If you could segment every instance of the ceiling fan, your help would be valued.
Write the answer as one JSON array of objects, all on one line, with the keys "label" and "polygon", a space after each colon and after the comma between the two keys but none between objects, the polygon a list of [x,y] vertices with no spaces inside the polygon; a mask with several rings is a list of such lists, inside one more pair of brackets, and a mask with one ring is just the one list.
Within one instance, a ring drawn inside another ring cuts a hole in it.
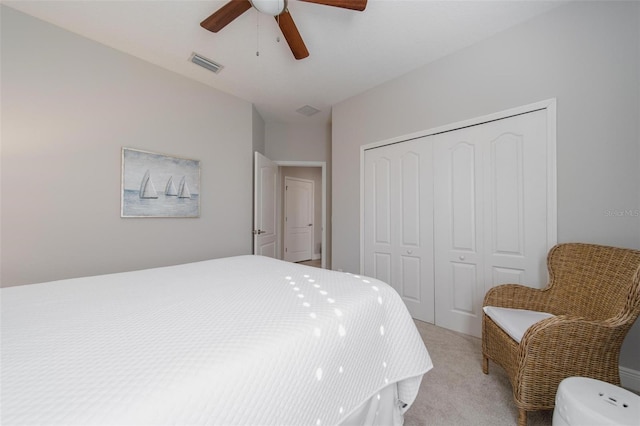
[{"label": "ceiling fan", "polygon": [[[295,58],[299,60],[308,57],[309,53],[295,24],[287,7],[287,0],[231,0],[210,16],[200,23],[201,26],[210,31],[215,32],[219,31],[253,6],[258,11],[275,17],[284,36]],[[364,11],[368,0],[299,0],[307,2],[359,11]]]}]

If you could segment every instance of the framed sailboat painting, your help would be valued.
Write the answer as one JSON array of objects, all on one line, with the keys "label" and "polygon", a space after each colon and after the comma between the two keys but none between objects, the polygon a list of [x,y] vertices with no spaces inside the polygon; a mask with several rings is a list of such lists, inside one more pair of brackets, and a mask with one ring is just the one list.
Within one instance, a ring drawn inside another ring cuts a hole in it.
[{"label": "framed sailboat painting", "polygon": [[200,217],[200,161],[122,147],[121,204],[121,217]]}]

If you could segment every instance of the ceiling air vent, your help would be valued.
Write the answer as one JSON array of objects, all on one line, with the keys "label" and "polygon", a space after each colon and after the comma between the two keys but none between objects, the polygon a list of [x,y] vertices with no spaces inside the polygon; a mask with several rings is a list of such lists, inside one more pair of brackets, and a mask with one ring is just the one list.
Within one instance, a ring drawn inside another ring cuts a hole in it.
[{"label": "ceiling air vent", "polygon": [[209,70],[217,74],[222,70],[223,66],[219,64],[196,53],[193,53],[190,58],[191,62]]},{"label": "ceiling air vent", "polygon": [[306,105],[296,110],[296,112],[297,112],[308,117],[320,112],[320,110],[308,105]]}]

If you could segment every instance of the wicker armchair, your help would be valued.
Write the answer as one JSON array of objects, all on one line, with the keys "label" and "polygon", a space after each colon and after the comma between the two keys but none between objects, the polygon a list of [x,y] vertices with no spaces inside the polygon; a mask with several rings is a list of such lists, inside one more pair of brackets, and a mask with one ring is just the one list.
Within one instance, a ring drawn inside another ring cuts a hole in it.
[{"label": "wicker armchair", "polygon": [[547,259],[549,282],[546,288],[538,289],[512,284],[496,286],[487,292],[482,305],[539,311],[556,315],[533,324],[526,330],[519,344],[502,330],[488,315],[484,314],[482,328],[483,373],[488,374],[488,359],[504,368],[511,382],[515,402],[519,410],[518,426],[526,426],[527,412],[554,408],[557,387],[565,377],[584,376],[620,385],[619,367],[618,363],[621,345],[628,331],[640,313],[640,251],[581,243],[558,244],[549,251]]}]

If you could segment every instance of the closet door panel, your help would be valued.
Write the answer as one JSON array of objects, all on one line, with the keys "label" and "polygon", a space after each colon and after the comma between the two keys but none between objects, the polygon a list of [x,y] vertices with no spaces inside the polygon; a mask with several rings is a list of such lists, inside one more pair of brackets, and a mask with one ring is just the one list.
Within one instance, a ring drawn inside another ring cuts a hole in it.
[{"label": "closet door panel", "polygon": [[372,273],[367,274],[387,283],[391,282],[391,253],[382,253],[378,252],[374,254],[373,270]]},{"label": "closet door panel", "polygon": [[547,166],[546,115],[544,111],[536,111],[485,124],[480,129],[487,148],[485,162],[488,166],[485,171],[485,179],[488,183],[485,187],[483,196],[486,201],[484,255],[485,272],[484,276],[485,292],[494,286],[506,283],[517,283],[539,288],[546,283],[546,255],[549,248],[547,242]]},{"label": "closet door panel", "polygon": [[433,279],[432,275],[426,276],[430,271],[431,259],[425,257],[425,251],[429,256],[430,250],[424,248],[423,244],[427,243],[423,228],[427,229],[432,224],[426,223],[424,201],[427,194],[423,189],[428,187],[428,183],[424,183],[422,174],[428,167],[430,151],[426,145],[426,141],[422,140],[403,143],[396,147],[398,155],[396,183],[395,189],[397,198],[395,204],[398,220],[395,224],[398,238],[393,252],[397,254],[397,269],[393,279],[394,284],[398,286],[398,291],[415,318],[433,322],[433,300],[432,291],[425,291],[424,287],[429,286]]},{"label": "closet door panel", "polygon": [[401,182],[400,186],[401,196],[401,243],[403,247],[420,247],[420,224],[421,220],[420,213],[420,188],[421,184],[420,167],[420,154],[412,151],[403,154],[400,160],[401,169],[400,174]]},{"label": "closet door panel", "polygon": [[434,154],[434,221],[436,324],[454,330],[474,335],[479,333],[480,316],[478,302],[484,295],[482,255],[483,228],[483,200],[480,192],[483,185],[483,150],[475,128],[468,128],[433,136]]},{"label": "closet door panel", "polygon": [[463,141],[454,143],[447,154],[450,167],[447,171],[445,179],[449,181],[448,209],[451,213],[452,220],[450,229],[452,234],[451,249],[474,252],[476,251],[476,151],[475,147],[470,143]]},{"label": "closet door panel", "polygon": [[524,275],[525,277],[525,271],[521,269],[500,267],[494,266],[491,271],[491,283],[505,283],[518,284],[525,285]]},{"label": "closet door panel", "polygon": [[523,168],[522,147],[523,138],[521,134],[503,133],[490,142],[489,177],[489,194],[493,200],[490,204],[492,223],[492,252],[497,253],[510,254],[520,256],[524,254],[523,241],[524,243],[523,179],[522,172]]},{"label": "closet door panel", "polygon": [[422,301],[423,297],[421,289],[421,258],[414,256],[401,256],[401,277],[400,277],[402,297],[407,301],[419,304]]},{"label": "closet door panel", "polygon": [[476,265],[456,262],[451,262],[451,280],[450,291],[451,309],[459,314],[468,315],[477,315],[476,308],[474,301],[476,297],[477,277]]},{"label": "closet door panel", "polygon": [[369,150],[365,152],[364,220],[365,243],[364,264],[364,273],[387,282],[399,293],[414,318],[428,322],[434,322],[433,257],[433,231],[431,169],[431,147],[423,138]]},{"label": "closet door panel", "polygon": [[391,168],[390,159],[383,157],[376,160],[373,164],[374,182],[373,199],[374,209],[373,207],[374,237],[375,244],[384,245],[391,245],[391,202]]},{"label": "closet door panel", "polygon": [[365,153],[365,187],[364,212],[365,233],[364,237],[365,251],[365,274],[387,282],[391,280],[392,263],[391,258],[392,250],[391,239],[391,160],[385,151],[374,151]]},{"label": "closet door panel", "polygon": [[395,266],[392,276],[392,285],[399,293],[414,318],[429,322],[434,322],[433,261],[432,232],[432,191],[429,177],[431,176],[432,150],[426,137],[397,144],[392,146],[395,154],[395,169],[392,173],[394,185],[392,187],[392,234],[396,237],[393,244],[393,262]]}]

